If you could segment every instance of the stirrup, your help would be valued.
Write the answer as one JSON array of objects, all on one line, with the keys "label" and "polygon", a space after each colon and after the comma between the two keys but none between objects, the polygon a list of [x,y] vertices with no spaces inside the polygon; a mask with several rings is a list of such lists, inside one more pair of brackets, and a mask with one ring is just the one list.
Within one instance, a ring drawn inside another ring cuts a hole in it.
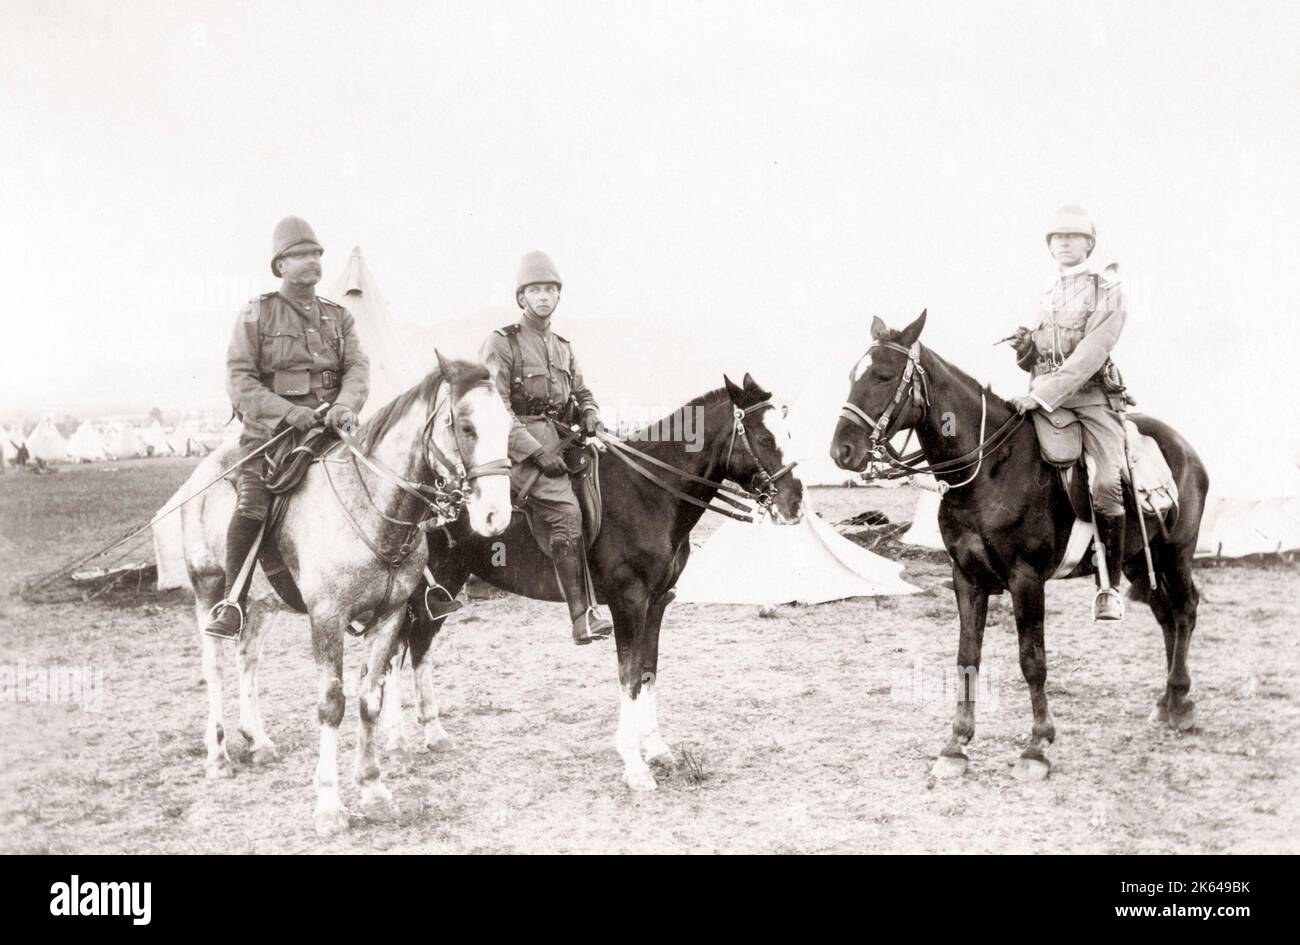
[{"label": "stirrup", "polygon": [[[463,606],[462,602],[457,600],[441,585],[426,587],[423,599],[423,604],[427,617],[432,620],[442,619],[458,610]],[[430,599],[430,595],[434,590],[438,590],[447,598],[446,600]]]},{"label": "stirrup", "polygon": [[572,635],[575,645],[585,645],[608,638],[612,630],[612,625],[607,627],[601,626],[593,633],[592,628],[593,619],[599,619],[594,607],[590,607],[578,618],[572,622]]},{"label": "stirrup", "polygon": [[[209,621],[203,629],[203,633],[216,639],[225,640],[239,639],[245,624],[245,615],[242,607],[237,600],[222,599],[208,610]],[[233,608],[239,617],[238,628],[233,636],[220,633],[212,632],[211,628],[220,617],[214,616],[218,610],[227,607]]]},{"label": "stirrup", "polygon": [[[1121,622],[1124,618],[1123,598],[1118,589],[1114,588],[1100,588],[1095,595],[1092,607],[1092,616],[1093,622]],[[1104,596],[1113,597],[1118,606],[1118,616],[1099,617],[1099,603]]]}]

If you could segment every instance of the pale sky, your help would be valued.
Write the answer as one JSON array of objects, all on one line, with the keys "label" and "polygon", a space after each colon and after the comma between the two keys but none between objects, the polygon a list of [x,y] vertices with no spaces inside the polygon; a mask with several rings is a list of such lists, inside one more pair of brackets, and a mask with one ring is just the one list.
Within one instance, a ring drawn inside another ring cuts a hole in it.
[{"label": "pale sky", "polygon": [[897,326],[929,307],[928,345],[1007,395],[1025,385],[998,339],[1029,319],[1052,266],[1042,240],[1054,207],[1076,201],[1092,210],[1101,233],[1095,258],[1122,264],[1131,316],[1116,356],[1144,408],[1184,429],[1205,454],[1250,447],[1275,431],[1294,450],[1300,308],[1292,291],[1300,193],[1300,13],[1286,3],[479,3],[4,3],[0,46],[0,416],[89,380],[109,390],[126,374],[138,385],[152,364],[211,359],[211,374],[195,378],[194,401],[220,399],[225,342],[240,302],[275,285],[267,268],[272,226],[288,212],[309,218],[326,246],[325,284],[360,243],[398,320],[426,324],[465,319],[489,305],[510,305],[517,257],[533,247],[552,253],[566,280],[556,324],[621,319],[641,326],[625,352],[576,350],[601,398],[679,402],[747,369],[791,398],[839,401],[874,314]]}]

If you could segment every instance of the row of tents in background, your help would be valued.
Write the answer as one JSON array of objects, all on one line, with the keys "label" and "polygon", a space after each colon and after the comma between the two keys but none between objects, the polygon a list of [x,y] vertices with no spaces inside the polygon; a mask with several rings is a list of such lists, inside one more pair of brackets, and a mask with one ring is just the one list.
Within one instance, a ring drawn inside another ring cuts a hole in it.
[{"label": "row of tents in background", "polygon": [[0,426],[0,458],[8,465],[14,464],[25,449],[26,459],[48,463],[61,462],[91,462],[155,456],[200,456],[208,454],[221,440],[222,432],[196,422],[181,424],[168,433],[156,418],[150,426],[138,427],[123,423],[83,421],[69,437],[65,437],[51,417],[46,416],[25,437],[20,430]]}]

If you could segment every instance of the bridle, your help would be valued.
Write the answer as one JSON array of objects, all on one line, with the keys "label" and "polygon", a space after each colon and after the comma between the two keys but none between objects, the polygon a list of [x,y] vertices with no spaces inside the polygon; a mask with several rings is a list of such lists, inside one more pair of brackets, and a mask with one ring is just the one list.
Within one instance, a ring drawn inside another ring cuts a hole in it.
[{"label": "bridle", "polygon": [[[917,460],[924,460],[924,451],[920,449],[902,456],[889,443],[893,424],[902,415],[898,408],[909,394],[913,406],[921,412],[915,423],[924,419],[930,406],[929,378],[921,362],[922,348],[918,340],[908,347],[890,341],[880,341],[871,345],[859,360],[859,364],[877,347],[900,352],[908,359],[892,398],[878,418],[873,419],[852,402],[844,402],[840,412],[840,417],[871,433],[869,452],[873,459],[893,468],[876,474],[873,478],[894,479],[926,474],[936,476],[958,472],[973,467],[971,474],[959,483],[937,479],[935,488],[941,495],[952,489],[968,485],[979,475],[985,455],[1008,443],[1012,434],[1026,418],[1021,414],[1014,414],[989,436],[985,437],[988,410],[987,393],[981,388],[981,419],[979,441],[975,448],[953,459],[917,465]],[[855,384],[856,378],[851,371],[850,381]]]},{"label": "bridle", "polygon": [[[505,456],[466,468],[466,453],[456,416],[456,399],[452,398],[450,383],[445,380],[448,408],[444,423],[451,428],[457,455],[455,459],[448,457],[435,442],[434,428],[441,412],[441,386],[432,411],[422,426],[423,457],[430,482],[408,480],[366,453],[354,434],[338,431],[339,438],[350,453],[363,492],[383,520],[409,529],[396,551],[387,552],[363,530],[341,497],[329,471],[328,453],[320,458],[328,481],[343,512],[353,529],[377,558],[391,570],[401,565],[411,554],[423,533],[445,525],[459,517],[475,479],[498,475],[509,475],[511,463]],[[388,515],[378,504],[366,485],[361,466],[415,499],[423,506],[416,520],[404,520]],[[468,387],[462,397],[478,388],[496,394],[495,386],[485,382]]]},{"label": "bridle", "polygon": [[[598,431],[597,436],[631,469],[669,493],[688,503],[750,524],[767,514],[776,498],[776,483],[793,470],[798,462],[790,461],[773,472],[767,468],[750,441],[744,423],[744,418],[766,408],[777,409],[768,399],[744,408],[733,405],[733,424],[723,469],[724,477],[730,469],[732,456],[738,441],[759,469],[750,479],[747,487],[733,486],[682,470],[634,448],[607,432]],[[726,508],[701,500],[674,487],[638,464],[643,461],[671,473],[689,482],[706,485],[716,490],[716,500],[731,507]],[[747,503],[732,497],[744,498],[758,506],[757,517]]]}]

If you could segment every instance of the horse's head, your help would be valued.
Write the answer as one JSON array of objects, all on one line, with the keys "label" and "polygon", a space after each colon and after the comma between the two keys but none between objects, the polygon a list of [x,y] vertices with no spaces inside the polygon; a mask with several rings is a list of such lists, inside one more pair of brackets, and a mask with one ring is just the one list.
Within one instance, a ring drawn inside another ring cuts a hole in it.
[{"label": "horse's head", "polygon": [[884,446],[892,434],[916,425],[924,415],[925,381],[920,371],[920,346],[918,340],[927,318],[924,310],[917,319],[900,331],[889,329],[880,318],[874,318],[871,328],[873,343],[855,365],[850,375],[851,386],[831,443],[830,456],[839,467],[854,471],[865,470],[875,448]]},{"label": "horse's head", "polygon": [[445,468],[465,479],[468,490],[465,501],[470,527],[481,536],[500,535],[509,525],[511,517],[509,466],[507,449],[511,418],[486,368],[478,363],[446,359],[436,352],[442,378],[448,382],[450,394],[445,404],[435,410],[429,439],[430,465],[435,470]]},{"label": "horse's head", "polygon": [[772,394],[762,389],[747,372],[740,387],[724,375],[725,386],[732,406],[733,424],[724,474],[750,491],[771,498],[771,507],[778,524],[798,523],[803,513],[804,486],[793,471],[794,462],[787,458],[792,450],[790,437],[784,422],[787,408],[772,401]]}]

